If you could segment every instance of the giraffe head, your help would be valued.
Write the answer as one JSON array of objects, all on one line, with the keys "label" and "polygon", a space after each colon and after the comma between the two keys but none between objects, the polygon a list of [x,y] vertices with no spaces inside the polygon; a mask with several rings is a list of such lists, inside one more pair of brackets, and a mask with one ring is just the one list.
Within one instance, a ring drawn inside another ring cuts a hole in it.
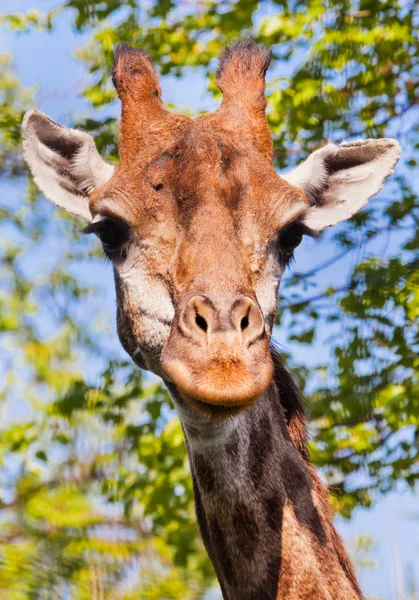
[{"label": "giraffe head", "polygon": [[278,285],[283,271],[304,234],[312,235],[354,214],[380,189],[401,154],[397,141],[389,139],[359,141],[338,145],[326,144],[287,176],[278,176],[272,164],[272,142],[265,115],[264,79],[272,53],[247,39],[227,48],[220,61],[216,82],[224,97],[220,109],[193,119],[167,111],[162,104],[158,79],[147,52],[121,45],[115,53],[113,80],[122,105],[119,148],[120,164],[114,169],[100,158],[92,138],[84,132],[59,126],[38,110],[28,112],[23,122],[24,156],[41,191],[56,205],[88,221],[86,231],[97,235],[113,265],[116,285],[118,334],[124,347],[138,365],[153,371],[175,386],[182,397],[197,409],[216,410],[216,406],[244,407],[254,402],[266,389],[273,375],[269,343],[276,310]]}]

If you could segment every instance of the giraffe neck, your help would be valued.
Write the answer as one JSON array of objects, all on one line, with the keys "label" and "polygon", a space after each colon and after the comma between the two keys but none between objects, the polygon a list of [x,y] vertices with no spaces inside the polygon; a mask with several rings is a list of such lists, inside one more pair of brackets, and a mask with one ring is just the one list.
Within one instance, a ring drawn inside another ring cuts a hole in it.
[{"label": "giraffe neck", "polygon": [[[299,412],[299,399],[285,398],[283,391],[284,374],[281,370],[281,384],[274,381],[266,393],[248,410],[224,420],[205,420],[188,409],[174,389],[169,389],[179,411],[187,444],[193,480],[197,516],[203,540],[216,572],[225,600],[296,600],[304,598],[339,600],[354,600],[362,597],[349,560],[332,522],[332,518],[324,490],[308,459],[305,443],[305,427]],[[295,394],[291,378],[287,375],[291,390]]]}]

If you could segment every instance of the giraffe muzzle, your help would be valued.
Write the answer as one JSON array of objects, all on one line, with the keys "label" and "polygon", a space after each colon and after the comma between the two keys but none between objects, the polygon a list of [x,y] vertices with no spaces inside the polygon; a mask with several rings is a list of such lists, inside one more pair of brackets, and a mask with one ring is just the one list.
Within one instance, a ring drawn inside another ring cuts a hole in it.
[{"label": "giraffe muzzle", "polygon": [[179,302],[169,339],[163,350],[162,359],[163,369],[183,396],[209,404],[225,406],[250,405],[264,393],[272,378],[272,363],[263,315],[256,301],[249,296],[241,294],[212,295],[200,293],[189,294]]}]

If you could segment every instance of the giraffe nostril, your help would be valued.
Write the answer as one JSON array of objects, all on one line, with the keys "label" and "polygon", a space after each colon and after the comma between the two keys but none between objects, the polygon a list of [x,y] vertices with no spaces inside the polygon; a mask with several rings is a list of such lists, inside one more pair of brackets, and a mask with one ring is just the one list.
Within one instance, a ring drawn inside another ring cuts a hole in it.
[{"label": "giraffe nostril", "polygon": [[202,331],[207,332],[208,328],[208,324],[205,318],[198,313],[196,313],[195,320],[196,324]]},{"label": "giraffe nostril", "polygon": [[242,318],[240,323],[241,331],[244,331],[247,327],[248,329],[249,323],[249,319],[248,314]]},{"label": "giraffe nostril", "polygon": [[178,326],[181,332],[188,338],[208,349],[211,348],[214,353],[218,347],[231,345],[231,348],[247,348],[255,341],[262,338],[264,333],[264,322],[262,313],[253,299],[242,294],[235,296],[229,295],[219,296],[212,299],[198,294],[187,299],[186,304],[180,307]]}]

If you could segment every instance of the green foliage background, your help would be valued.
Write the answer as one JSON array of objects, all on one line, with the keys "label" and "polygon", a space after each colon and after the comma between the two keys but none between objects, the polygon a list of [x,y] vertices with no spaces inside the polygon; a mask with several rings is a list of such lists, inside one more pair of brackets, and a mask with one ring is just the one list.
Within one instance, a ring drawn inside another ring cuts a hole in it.
[{"label": "green foliage background", "polygon": [[[114,44],[122,41],[149,49],[161,74],[183,76],[186,68],[205,68],[209,74],[209,93],[219,96],[213,82],[217,57],[228,42],[246,34],[274,48],[274,63],[268,79],[269,118],[274,136],[276,165],[281,169],[292,166],[326,140],[392,135],[403,143],[403,163],[382,194],[366,210],[324,237],[334,253],[310,271],[292,270],[281,288],[279,323],[288,334],[295,372],[304,390],[311,421],[311,456],[329,480],[334,506],[345,517],[357,506],[369,506],[379,492],[388,492],[401,479],[413,489],[419,476],[419,442],[418,325],[419,319],[418,196],[414,183],[419,151],[419,16],[416,2],[389,0],[229,1],[175,2],[164,0],[149,2],[68,0],[49,13],[2,14],[1,25],[19,35],[54,29],[62,15],[89,38],[76,55],[91,75],[83,96],[98,112],[98,119],[79,119],[73,124],[92,133],[103,156],[117,162],[117,122],[108,110],[116,100],[109,78]],[[100,313],[86,316],[85,309],[98,292],[94,284],[80,284],[79,269],[94,269],[100,256],[99,248],[79,236],[80,224],[51,208],[28,177],[27,190],[19,205],[9,203],[7,192],[0,197],[0,312],[1,362],[0,405],[2,412],[0,447],[0,599],[88,598],[201,599],[215,581],[199,538],[193,512],[192,491],[181,429],[165,390],[108,347]],[[20,150],[20,124],[25,110],[36,105],[34,90],[24,90],[13,72],[13,58],[7,54],[0,55],[0,176],[3,189],[28,176]],[[315,343],[330,346],[333,360],[308,372],[298,348]],[[322,271],[352,256],[345,285],[323,285]],[[37,251],[52,247],[53,262],[40,272],[36,267]],[[102,364],[100,377],[86,378],[87,364]],[[59,219],[54,227],[62,243],[51,240],[51,215]],[[26,414],[16,416],[14,409],[24,399]]]}]

